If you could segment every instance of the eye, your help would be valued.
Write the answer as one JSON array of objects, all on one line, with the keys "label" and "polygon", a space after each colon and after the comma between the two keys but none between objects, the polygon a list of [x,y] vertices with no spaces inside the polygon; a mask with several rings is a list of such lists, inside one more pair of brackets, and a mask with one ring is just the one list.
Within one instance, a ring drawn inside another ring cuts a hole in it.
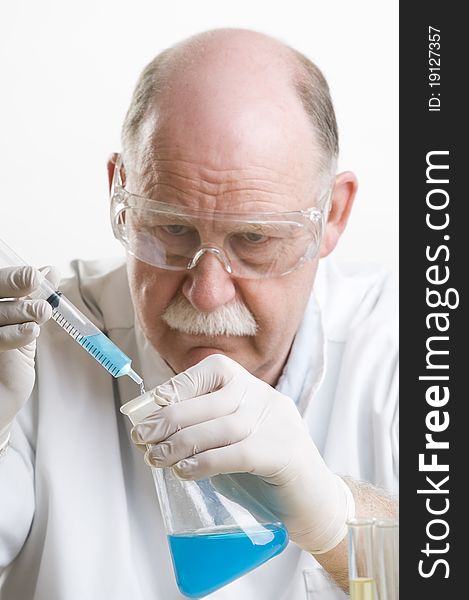
[{"label": "eye", "polygon": [[268,237],[264,235],[258,233],[252,232],[248,232],[241,234],[241,237],[247,241],[253,243],[258,243],[263,242],[268,239]]},{"label": "eye", "polygon": [[189,233],[192,229],[188,227],[183,225],[177,224],[172,224],[174,225],[170,225],[162,226],[161,229],[167,233],[172,235],[179,236]]}]

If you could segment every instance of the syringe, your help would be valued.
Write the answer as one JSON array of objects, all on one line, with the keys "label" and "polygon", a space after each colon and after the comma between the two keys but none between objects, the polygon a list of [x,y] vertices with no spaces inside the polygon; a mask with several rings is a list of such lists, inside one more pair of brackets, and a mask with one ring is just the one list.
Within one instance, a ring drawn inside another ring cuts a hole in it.
[{"label": "syringe", "polygon": [[[131,359],[125,354],[63,295],[60,291],[56,290],[48,280],[44,278],[36,292],[31,296],[44,299],[52,306],[52,318],[100,364],[112,375],[117,378],[126,374],[130,377],[143,389],[143,380],[131,367]],[[0,238],[0,266],[28,266],[28,263],[21,258]]]}]

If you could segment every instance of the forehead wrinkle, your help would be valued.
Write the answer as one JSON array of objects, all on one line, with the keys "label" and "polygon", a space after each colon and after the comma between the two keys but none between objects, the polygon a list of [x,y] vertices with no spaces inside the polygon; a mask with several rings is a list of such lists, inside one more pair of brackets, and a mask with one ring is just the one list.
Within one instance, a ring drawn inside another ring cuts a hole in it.
[{"label": "forehead wrinkle", "polygon": [[[296,209],[300,208],[301,200],[296,194],[289,193],[288,195],[282,191],[274,190],[261,190],[247,186],[229,190],[223,189],[212,193],[208,193],[199,189],[189,190],[180,187],[174,183],[158,182],[148,186],[144,193],[155,200],[169,203],[180,202],[188,208],[196,208],[229,212],[257,212],[260,206],[270,205],[270,210],[274,212],[292,210],[291,206],[284,205],[287,198],[290,204],[294,199]],[[245,207],[253,203],[257,205],[249,210]]]},{"label": "forehead wrinkle", "polygon": [[[156,183],[148,187],[144,195],[156,201],[179,205],[184,208],[233,213],[266,212],[285,212],[293,209],[285,206],[285,194],[278,192],[267,192],[256,189],[245,188],[241,190],[220,192],[216,194],[208,194],[197,191],[189,192],[174,185],[163,183]],[[300,208],[299,202],[295,209]],[[288,198],[293,199],[292,194]]]},{"label": "forehead wrinkle", "polygon": [[[158,158],[153,161],[153,168],[157,170],[165,170],[164,164],[173,164],[176,168],[180,164],[182,168],[186,167],[190,170],[195,170],[203,175],[206,180],[215,182],[224,177],[231,177],[234,179],[244,178],[244,172],[249,174],[253,171],[265,172],[272,177],[272,180],[287,176],[287,172],[283,173],[275,168],[271,168],[253,163],[243,167],[227,168],[217,168],[213,166],[209,167],[199,164],[196,165],[193,161],[177,159],[166,159]],[[158,164],[162,164],[164,168],[158,169]],[[263,179],[260,175],[258,179]]]},{"label": "forehead wrinkle", "polygon": [[[182,169],[196,170],[202,174],[207,181],[217,181],[217,177],[222,177],[234,173],[238,177],[246,171],[259,171],[261,180],[264,174],[273,181],[287,178],[293,179],[291,174],[292,168],[284,169],[282,161],[276,161],[275,166],[269,166],[265,163],[272,158],[268,154],[264,157],[261,150],[257,149],[258,156],[251,156],[248,164],[243,164],[247,160],[244,154],[241,159],[235,158],[230,160],[241,161],[241,164],[226,168],[218,166],[210,156],[210,152],[215,151],[212,145],[202,139],[202,144],[197,143],[195,151],[190,152],[194,140],[189,140],[187,146],[184,137],[182,143],[172,142],[168,143],[162,140],[169,135],[161,132],[162,125],[155,128],[151,141],[147,146],[148,161],[154,169],[158,171],[158,164],[164,165],[170,163]],[[309,157],[305,160],[310,163],[308,170],[314,173],[314,162],[313,157]],[[304,178],[304,174],[296,174],[297,179]],[[201,162],[201,155],[206,163]],[[180,155],[185,152],[186,158]],[[249,143],[245,149],[249,150]],[[310,182],[310,176],[306,180]],[[305,159],[301,163],[304,165]],[[187,156],[192,154],[195,156]]]},{"label": "forehead wrinkle", "polygon": [[[182,193],[186,193],[188,189],[192,191],[214,196],[237,192],[242,193],[267,193],[277,196],[294,196],[298,194],[301,183],[290,176],[282,174],[275,170],[255,165],[239,169],[214,169],[194,164],[189,161],[175,161],[167,159],[156,159],[142,169],[138,177],[138,188],[145,194],[152,193],[158,185],[167,185],[173,187]],[[272,177],[263,177],[264,172]],[[177,168],[180,163],[183,170]],[[255,171],[260,171],[259,176]]]},{"label": "forehead wrinkle", "polygon": [[180,164],[184,167],[186,165],[190,168],[206,171],[208,174],[213,173],[214,175],[218,174],[222,175],[225,173],[242,173],[251,169],[268,172],[277,177],[282,176],[282,177],[287,175],[287,173],[280,173],[277,168],[271,168],[264,165],[253,163],[245,167],[242,167],[227,169],[218,168],[214,166],[209,167],[205,167],[202,165],[197,165],[191,160],[186,160],[179,158],[165,158],[160,157],[152,159],[151,163],[152,167],[156,169],[155,164],[158,163],[165,163]]}]

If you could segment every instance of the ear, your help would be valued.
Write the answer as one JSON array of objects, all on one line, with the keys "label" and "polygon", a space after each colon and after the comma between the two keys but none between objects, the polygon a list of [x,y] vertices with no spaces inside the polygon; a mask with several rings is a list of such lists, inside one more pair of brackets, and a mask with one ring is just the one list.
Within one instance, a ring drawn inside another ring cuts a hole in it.
[{"label": "ear", "polygon": [[112,153],[109,158],[107,164],[108,179],[109,191],[110,193],[112,184],[114,173],[116,162],[118,155],[118,153]]},{"label": "ear", "polygon": [[330,204],[330,209],[321,246],[320,255],[322,259],[332,252],[345,228],[350,214],[358,185],[357,177],[351,172],[343,172],[336,176]]}]

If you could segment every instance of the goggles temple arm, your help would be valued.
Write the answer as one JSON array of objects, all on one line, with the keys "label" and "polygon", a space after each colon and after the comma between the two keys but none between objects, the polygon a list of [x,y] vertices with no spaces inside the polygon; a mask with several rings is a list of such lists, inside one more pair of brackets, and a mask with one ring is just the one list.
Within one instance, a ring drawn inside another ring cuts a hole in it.
[{"label": "goggles temple arm", "polygon": [[111,189],[111,195],[113,195],[118,187],[123,188],[123,183],[121,175],[121,170],[123,166],[122,156],[119,152],[116,157],[112,182]]}]

